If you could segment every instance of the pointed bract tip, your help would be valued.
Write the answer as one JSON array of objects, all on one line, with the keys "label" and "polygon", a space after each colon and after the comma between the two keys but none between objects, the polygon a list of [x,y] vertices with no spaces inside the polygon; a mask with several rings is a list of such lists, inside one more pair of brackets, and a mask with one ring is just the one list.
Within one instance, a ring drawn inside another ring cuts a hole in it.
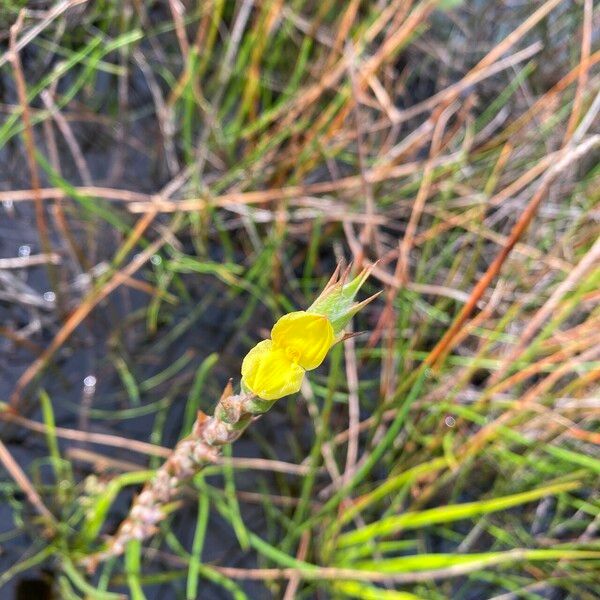
[{"label": "pointed bract tip", "polygon": [[343,271],[341,276],[339,282],[342,286],[345,286],[349,276],[351,274],[354,264],[353,262],[350,262],[347,266]]},{"label": "pointed bract tip", "polygon": [[356,307],[360,310],[370,303],[383,293],[383,290],[380,290],[372,295],[366,299],[356,304]]},{"label": "pointed bract tip", "polygon": [[338,282],[339,277],[343,264],[342,260],[337,264],[336,268],[329,279],[324,288],[324,290],[328,289],[333,286]]},{"label": "pointed bract tip", "polygon": [[233,382],[234,381],[230,378],[227,383],[221,395],[220,399],[221,401],[233,395],[234,395]]}]

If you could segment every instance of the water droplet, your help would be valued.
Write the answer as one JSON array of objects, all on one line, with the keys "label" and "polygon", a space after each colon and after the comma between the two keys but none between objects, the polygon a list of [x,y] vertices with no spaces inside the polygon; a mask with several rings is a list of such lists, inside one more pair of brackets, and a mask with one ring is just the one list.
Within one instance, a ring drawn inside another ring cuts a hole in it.
[{"label": "water droplet", "polygon": [[48,291],[43,294],[43,297],[46,302],[53,303],[56,299],[56,294],[52,291]]},{"label": "water droplet", "polygon": [[156,254],[152,256],[150,260],[153,265],[160,265],[162,262],[162,258],[160,255]]},{"label": "water droplet", "polygon": [[456,423],[455,418],[449,415],[447,416],[446,416],[444,421],[446,426],[449,427],[454,427]]},{"label": "water droplet", "polygon": [[31,252],[31,247],[28,245],[21,245],[18,250],[18,255],[21,257],[26,257],[30,256]]},{"label": "water droplet", "polygon": [[96,386],[97,380],[95,376],[93,375],[89,375],[84,378],[84,386],[87,388],[93,388]]}]

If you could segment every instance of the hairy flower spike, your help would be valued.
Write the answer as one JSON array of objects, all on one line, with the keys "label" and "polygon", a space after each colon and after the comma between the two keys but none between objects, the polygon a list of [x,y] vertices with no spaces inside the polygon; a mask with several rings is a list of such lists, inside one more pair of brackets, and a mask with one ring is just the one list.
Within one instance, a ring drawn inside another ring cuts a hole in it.
[{"label": "hairy flower spike", "polygon": [[[179,442],[166,461],[146,484],[141,494],[136,498],[129,514],[103,548],[94,554],[83,557],[81,561],[92,573],[100,562],[123,553],[128,543],[134,539],[141,540],[154,535],[158,524],[167,514],[166,507],[177,495],[182,483],[190,479],[206,465],[216,461],[222,447],[235,441],[256,417],[268,411],[276,400],[299,390],[306,371],[317,368],[321,364],[332,345],[344,338],[343,330],[354,314],[376,296],[355,304],[354,298],[370,272],[365,271],[347,283],[349,268],[341,276],[339,267],[319,297],[307,311],[296,311],[281,317],[271,330],[271,339],[262,341],[249,351],[242,363],[241,394],[235,394],[230,380],[215,409],[213,417],[200,411],[190,434]],[[82,539],[86,539],[90,531],[96,532],[94,522],[89,520],[81,533]]]}]

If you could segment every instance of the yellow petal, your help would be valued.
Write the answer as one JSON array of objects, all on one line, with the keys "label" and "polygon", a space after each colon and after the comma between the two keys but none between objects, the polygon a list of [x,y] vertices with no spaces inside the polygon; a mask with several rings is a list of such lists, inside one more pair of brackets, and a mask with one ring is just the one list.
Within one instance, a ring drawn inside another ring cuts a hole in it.
[{"label": "yellow petal", "polygon": [[284,350],[275,346],[271,340],[264,340],[251,349],[244,359],[242,365],[242,382],[247,388],[259,397],[265,400],[274,400],[299,391],[305,371],[302,367],[290,361]]},{"label": "yellow petal", "polygon": [[334,340],[334,333],[332,325],[324,315],[309,313],[302,311],[297,311],[285,315],[278,320],[271,332],[271,336],[276,347],[284,349],[288,357],[306,370],[314,369],[322,363]]}]

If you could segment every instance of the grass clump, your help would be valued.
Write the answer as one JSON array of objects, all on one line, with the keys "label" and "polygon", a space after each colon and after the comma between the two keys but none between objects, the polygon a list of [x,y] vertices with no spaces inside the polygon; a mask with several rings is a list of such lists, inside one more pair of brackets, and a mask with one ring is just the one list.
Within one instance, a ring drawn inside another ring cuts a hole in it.
[{"label": "grass clump", "polygon": [[[600,375],[598,198],[598,53],[592,33],[598,10],[590,0],[572,4],[550,0],[513,6],[503,2],[287,2],[105,2],[18,3],[0,11],[8,26],[0,34],[0,160],[5,177],[0,190],[0,368],[3,372],[1,418],[0,589],[9,597],[34,585],[66,598],[453,598],[596,598],[598,586],[598,380]],[[244,374],[244,393],[271,391],[262,401],[272,403],[284,387],[300,391],[248,427],[247,433],[161,504],[161,518],[152,520],[152,536],[136,536],[92,573],[86,570],[181,441],[194,434],[198,411],[209,412],[232,374],[243,372],[242,359],[275,321],[291,312],[332,310],[325,297],[310,306],[341,258],[370,271],[364,295],[382,294],[357,314],[331,314],[333,332],[353,331],[328,352],[307,356],[272,333],[271,351],[299,368],[291,380]]]}]

